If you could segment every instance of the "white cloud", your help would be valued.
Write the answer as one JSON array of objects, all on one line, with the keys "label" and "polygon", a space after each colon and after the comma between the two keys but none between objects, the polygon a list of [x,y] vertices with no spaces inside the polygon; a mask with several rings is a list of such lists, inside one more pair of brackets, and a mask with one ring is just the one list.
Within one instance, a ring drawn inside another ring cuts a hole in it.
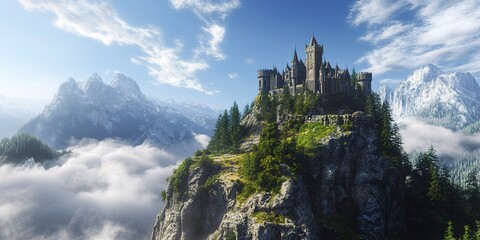
[{"label": "white cloud", "polygon": [[393,0],[357,0],[352,6],[348,17],[349,21],[355,25],[359,25],[363,23],[366,23],[370,25],[383,23],[384,21],[388,20],[396,13],[404,7],[407,1],[399,0],[401,1]]},{"label": "white cloud", "polygon": [[[427,63],[432,63],[450,70],[457,70],[468,71],[478,74],[480,73],[480,18],[480,0],[439,1],[403,0],[398,1],[384,0],[357,0],[350,9],[349,21],[354,25],[367,24],[367,33],[359,39],[372,43],[373,48],[357,61],[368,64],[368,70],[380,74],[396,70],[411,70]],[[407,20],[405,16],[413,16]]]},{"label": "white cloud", "polygon": [[252,65],[252,64],[256,63],[256,60],[252,58],[248,58],[247,57],[246,62],[248,65]]},{"label": "white cloud", "polygon": [[209,0],[170,0],[170,2],[175,9],[181,9],[186,8],[192,10],[200,15],[211,14],[219,14],[223,19],[227,15],[233,10],[240,6],[240,0],[213,1]]},{"label": "white cloud", "polygon": [[[113,6],[103,1],[96,1],[82,0],[78,1],[54,0],[37,1],[33,0],[18,0],[26,9],[53,12],[56,17],[54,24],[59,28],[77,35],[94,39],[108,45],[114,44],[123,45],[133,45],[139,47],[145,55],[132,57],[132,62],[146,67],[150,75],[154,77],[157,83],[198,90],[209,94],[213,94],[218,91],[206,90],[196,77],[197,72],[209,68],[207,61],[197,54],[193,59],[182,59],[183,44],[177,41],[174,47],[167,46],[161,33],[158,29],[151,27],[139,27],[131,25],[119,17]],[[203,29],[205,36],[202,38],[197,52],[208,55],[220,60],[225,58],[219,47],[224,38],[225,30],[221,25],[211,24]],[[216,4],[209,1],[200,1],[187,0],[183,1],[172,1],[172,5],[176,8],[192,8],[200,14],[220,13],[224,16],[238,5],[239,1],[234,1]]]},{"label": "white cloud", "polygon": [[430,125],[414,118],[405,118],[400,121],[400,132],[403,139],[405,152],[424,152],[432,145],[440,155],[447,155],[455,157],[461,157],[465,152],[479,150],[480,148],[480,135],[464,135],[458,132],[453,132],[452,130],[439,126]]},{"label": "white cloud", "polygon": [[229,73],[228,76],[228,78],[232,79],[236,79],[238,76],[238,74],[236,73]]},{"label": "white cloud", "polygon": [[226,28],[217,24],[212,24],[207,27],[203,27],[202,29],[204,33],[200,38],[200,46],[196,50],[197,55],[203,54],[208,55],[213,57],[217,60],[223,60],[227,57],[222,53],[220,46],[224,39]]},{"label": "white cloud", "polygon": [[148,144],[130,146],[114,140],[84,141],[79,145],[72,147],[72,154],[58,161],[56,166],[47,169],[41,166],[37,166],[30,168],[7,165],[0,166],[0,193],[0,239],[137,239],[148,239],[156,214],[160,211],[162,203],[160,193],[166,187],[166,179],[172,172],[179,157]]},{"label": "white cloud", "polygon": [[226,31],[226,27],[220,23],[229,15],[231,11],[232,11],[240,6],[240,0],[170,0],[171,5],[176,9],[188,9],[194,12],[205,24],[202,28],[203,33],[199,35],[200,46],[195,50],[196,55],[203,54],[213,57],[217,60],[224,60],[226,57],[222,51],[220,46],[224,39]]},{"label": "white cloud", "polygon": [[195,140],[199,143],[201,144],[202,148],[207,148],[208,145],[211,139],[208,135],[202,134],[196,134],[195,136]]}]

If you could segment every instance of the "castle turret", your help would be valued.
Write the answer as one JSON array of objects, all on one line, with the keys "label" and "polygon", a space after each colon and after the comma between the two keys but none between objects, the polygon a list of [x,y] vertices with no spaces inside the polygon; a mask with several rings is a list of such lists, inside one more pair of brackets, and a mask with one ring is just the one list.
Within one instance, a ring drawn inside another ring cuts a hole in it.
[{"label": "castle turret", "polygon": [[306,55],[306,82],[307,87],[310,91],[315,92],[319,91],[320,86],[319,79],[319,73],[321,62],[322,64],[323,47],[318,44],[314,36],[312,36],[309,45],[305,47]]},{"label": "castle turret", "polygon": [[361,73],[357,73],[357,82],[360,86],[362,91],[366,94],[370,94],[371,92],[372,73],[368,72],[359,72]]},{"label": "castle turret", "polygon": [[270,87],[270,77],[272,70],[268,69],[259,69],[257,72],[258,75],[259,91],[263,92],[267,92],[271,90]]},{"label": "castle turret", "polygon": [[297,64],[299,62],[298,59],[297,52],[295,48],[294,53],[294,55],[292,61],[292,66]]}]

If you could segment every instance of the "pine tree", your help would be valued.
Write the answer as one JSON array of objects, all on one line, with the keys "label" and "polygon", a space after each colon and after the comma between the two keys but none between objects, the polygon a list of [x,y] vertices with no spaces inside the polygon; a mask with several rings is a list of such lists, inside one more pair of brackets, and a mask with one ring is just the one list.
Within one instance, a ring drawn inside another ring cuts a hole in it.
[{"label": "pine tree", "polygon": [[480,210],[480,190],[477,177],[477,170],[475,169],[468,174],[466,182],[466,187],[467,199],[470,204],[471,215],[472,214],[473,215],[473,219],[478,219],[480,216],[479,212]]},{"label": "pine tree", "polygon": [[476,240],[480,240],[480,221],[476,220],[478,221],[475,222],[476,228],[474,239]]},{"label": "pine tree", "polygon": [[445,232],[444,236],[444,240],[455,240],[453,228],[453,224],[451,220],[450,222],[449,220],[447,230]]},{"label": "pine tree", "polygon": [[225,151],[229,148],[231,141],[230,134],[229,130],[230,124],[229,114],[228,114],[227,110],[224,110],[224,113],[221,118],[220,125],[220,132],[221,132],[219,140],[220,149],[224,151]]},{"label": "pine tree", "polygon": [[250,112],[250,105],[248,104],[246,104],[243,110],[242,119],[246,117],[245,116]]},{"label": "pine tree", "polygon": [[221,113],[217,119],[213,136],[212,137],[207,148],[208,149],[212,151],[219,151],[221,146],[220,145],[220,139],[222,134],[221,124],[223,115]]},{"label": "pine tree", "polygon": [[356,87],[355,86],[357,83],[358,77],[357,79],[357,74],[355,68],[353,68],[352,71],[351,78],[351,82],[352,86]]},{"label": "pine tree", "polygon": [[288,85],[285,85],[282,93],[280,103],[281,103],[281,107],[280,111],[285,114],[286,113],[292,113],[294,109],[294,100],[290,93]]},{"label": "pine tree", "polygon": [[235,101],[234,103],[230,110],[230,129],[231,144],[230,144],[233,150],[237,150],[239,149],[241,133],[240,122],[240,114],[237,103]]},{"label": "pine tree", "polygon": [[470,240],[471,238],[471,234],[470,229],[468,225],[465,225],[464,228],[464,233],[462,237],[462,240]]},{"label": "pine tree", "polygon": [[228,151],[231,146],[230,127],[230,117],[226,109],[223,114],[220,114],[217,120],[215,128],[214,134],[207,148],[212,151],[221,152],[223,152]]},{"label": "pine tree", "polygon": [[443,197],[441,188],[440,183],[440,178],[438,173],[438,169],[433,165],[430,165],[429,169],[430,177],[429,187],[428,190],[427,195],[431,201],[437,200],[441,200]]}]

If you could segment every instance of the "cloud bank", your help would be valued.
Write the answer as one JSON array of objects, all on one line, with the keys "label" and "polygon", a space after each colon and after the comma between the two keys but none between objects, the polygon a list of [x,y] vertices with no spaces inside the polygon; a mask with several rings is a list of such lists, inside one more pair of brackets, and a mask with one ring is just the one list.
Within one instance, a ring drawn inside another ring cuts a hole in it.
[{"label": "cloud bank", "polygon": [[400,133],[403,139],[404,144],[404,148],[407,153],[416,152],[424,152],[431,146],[433,146],[439,155],[446,155],[454,157],[459,157],[463,156],[465,152],[471,152],[476,150],[480,150],[480,135],[465,135],[461,133],[452,131],[452,130],[439,126],[430,125],[414,118],[406,118],[399,121],[400,129]]},{"label": "cloud bank", "polygon": [[106,45],[116,44],[137,46],[145,55],[132,57],[132,62],[146,67],[150,75],[155,78],[157,83],[198,90],[211,95],[218,91],[206,89],[197,78],[196,74],[200,71],[207,69],[209,65],[206,57],[212,57],[217,60],[222,60],[226,58],[220,47],[224,39],[226,28],[215,21],[206,19],[214,14],[220,14],[220,19],[224,19],[227,14],[240,5],[239,0],[229,1],[186,0],[170,0],[172,6],[177,9],[186,8],[192,9],[201,17],[206,26],[201,28],[203,33],[199,35],[199,46],[195,50],[195,55],[188,59],[182,57],[183,44],[178,40],[173,47],[166,44],[163,36],[159,30],[153,27],[140,27],[129,24],[118,15],[114,7],[104,1],[98,1],[82,0],[78,1],[58,0],[46,0],[42,1],[30,0],[18,0],[26,9],[50,12],[54,13],[55,17],[54,25],[62,30],[99,41]]},{"label": "cloud bank", "polygon": [[358,0],[351,6],[348,19],[350,23],[356,26],[364,24],[367,26],[367,33],[359,39],[372,44],[373,48],[358,60],[359,63],[367,63],[369,71],[379,74],[400,69],[413,69],[428,63],[432,63],[453,71],[469,71],[480,75],[480,0],[459,0],[455,1],[443,0],[432,1],[420,0]]},{"label": "cloud bank", "polygon": [[130,146],[114,140],[95,141],[91,140],[82,142],[71,149],[72,154],[60,160],[56,166],[47,169],[41,166],[29,167],[5,165],[0,166],[0,213],[0,239],[123,239],[148,239],[155,217],[162,205],[160,194],[166,185],[166,179],[172,172],[177,162],[181,158],[148,144]]}]

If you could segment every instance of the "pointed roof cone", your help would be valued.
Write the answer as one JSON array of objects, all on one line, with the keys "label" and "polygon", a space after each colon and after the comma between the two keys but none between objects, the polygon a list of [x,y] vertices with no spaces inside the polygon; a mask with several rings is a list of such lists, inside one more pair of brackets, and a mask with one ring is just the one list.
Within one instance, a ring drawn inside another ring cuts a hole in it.
[{"label": "pointed roof cone", "polygon": [[298,60],[296,48],[295,47],[294,54],[292,62],[292,66],[293,64],[294,63],[298,63]]},{"label": "pointed roof cone", "polygon": [[309,46],[314,46],[318,45],[318,44],[314,36],[312,34],[312,37],[310,41]]}]

